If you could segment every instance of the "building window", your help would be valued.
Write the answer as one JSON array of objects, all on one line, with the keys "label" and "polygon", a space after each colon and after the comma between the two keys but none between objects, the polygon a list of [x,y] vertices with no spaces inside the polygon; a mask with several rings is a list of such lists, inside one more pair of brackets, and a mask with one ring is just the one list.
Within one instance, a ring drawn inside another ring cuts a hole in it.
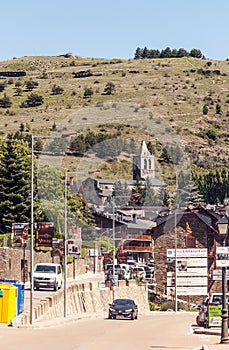
[{"label": "building window", "polygon": [[147,169],[147,161],[148,160],[144,159],[144,169]]},{"label": "building window", "polygon": [[149,158],[149,168],[151,171],[151,160]]}]

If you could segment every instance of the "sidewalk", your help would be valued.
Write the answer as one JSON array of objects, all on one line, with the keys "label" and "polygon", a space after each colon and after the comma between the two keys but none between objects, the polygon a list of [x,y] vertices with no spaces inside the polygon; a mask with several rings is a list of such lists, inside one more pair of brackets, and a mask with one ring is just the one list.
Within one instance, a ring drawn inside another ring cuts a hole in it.
[{"label": "sidewalk", "polygon": [[197,334],[215,335],[219,336],[219,343],[208,345],[204,345],[202,346],[202,350],[229,350],[229,343],[227,344],[220,344],[221,330],[220,328],[212,328],[208,329],[208,328],[197,327],[194,329],[194,333]]},{"label": "sidewalk", "polygon": [[204,345],[202,346],[202,350],[228,350],[229,348],[229,343],[227,344],[222,344],[208,345]]}]

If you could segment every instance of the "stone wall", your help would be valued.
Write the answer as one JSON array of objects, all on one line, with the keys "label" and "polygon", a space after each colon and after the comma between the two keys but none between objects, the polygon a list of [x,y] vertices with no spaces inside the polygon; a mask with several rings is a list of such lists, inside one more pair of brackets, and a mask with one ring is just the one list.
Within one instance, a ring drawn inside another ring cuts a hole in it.
[{"label": "stone wall", "polygon": [[[26,249],[23,253],[23,249],[19,249],[6,247],[0,247],[0,279],[11,279],[16,280],[23,281],[23,277],[21,271],[21,262],[24,257],[27,261],[28,271],[26,282],[29,281],[30,263],[30,250]],[[67,269],[68,277],[73,277],[74,275],[78,275],[85,272],[87,265],[91,271],[94,267],[93,257],[92,259],[87,255],[85,259],[77,258],[72,263],[68,263]],[[46,252],[34,252],[34,264],[44,262],[49,263],[53,262],[60,263],[60,257],[57,256],[53,258],[51,256],[50,251]],[[97,262],[97,269],[102,269],[102,265],[101,262]]]},{"label": "stone wall", "polygon": [[[139,314],[145,314],[149,312],[148,295],[144,286],[138,286],[135,280],[130,281],[119,281],[119,286],[114,292],[108,287],[102,287],[98,285],[98,282],[84,283],[74,283],[67,288],[67,316],[73,316],[77,319],[83,316],[92,316],[101,315],[107,318],[109,303],[113,301],[113,296],[116,298],[129,298],[134,299],[139,309]],[[57,319],[62,318],[64,314],[64,290],[62,289],[50,296],[45,298],[35,307],[33,316],[34,324],[45,321],[53,322]],[[24,312],[12,320],[12,326],[19,327],[29,324],[29,312]]]}]

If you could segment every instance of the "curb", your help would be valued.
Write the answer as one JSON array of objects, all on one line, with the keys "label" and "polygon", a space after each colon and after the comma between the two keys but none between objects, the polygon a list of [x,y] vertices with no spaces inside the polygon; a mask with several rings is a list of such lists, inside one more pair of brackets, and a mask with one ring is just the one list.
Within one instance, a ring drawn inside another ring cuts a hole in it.
[{"label": "curb", "polygon": [[203,329],[195,328],[194,331],[195,334],[202,334],[211,335],[215,335],[220,336],[221,332],[220,328],[219,330],[217,329]]}]

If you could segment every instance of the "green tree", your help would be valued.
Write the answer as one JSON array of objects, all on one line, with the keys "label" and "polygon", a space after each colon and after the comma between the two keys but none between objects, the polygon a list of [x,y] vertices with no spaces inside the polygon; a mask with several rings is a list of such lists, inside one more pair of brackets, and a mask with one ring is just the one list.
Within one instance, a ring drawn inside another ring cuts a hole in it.
[{"label": "green tree", "polygon": [[138,177],[134,184],[132,191],[132,196],[129,202],[129,205],[134,206],[142,206],[144,205],[145,197],[146,194],[145,187],[142,182]]},{"label": "green tree", "polygon": [[104,89],[104,93],[107,95],[109,95],[113,94],[113,93],[115,90],[115,86],[112,82],[108,82],[105,87]]},{"label": "green tree", "polygon": [[209,139],[214,141],[215,139],[216,141],[217,135],[217,134],[215,130],[213,129],[209,129],[206,133],[206,134]]},{"label": "green tree", "polygon": [[145,185],[145,193],[144,206],[150,206],[157,205],[155,204],[156,200],[155,192],[153,188],[149,178],[147,177]]},{"label": "green tree", "polygon": [[15,95],[17,96],[21,96],[23,92],[23,91],[20,87],[16,87],[18,88],[15,88]]},{"label": "green tree", "polygon": [[6,84],[4,83],[0,83],[0,92],[4,91],[4,90],[6,86]]},{"label": "green tree", "polygon": [[143,50],[142,51],[142,58],[144,59],[149,57],[149,51],[146,46],[145,46]]},{"label": "green tree", "polygon": [[26,88],[27,91],[31,91],[39,85],[38,82],[34,81],[32,79],[28,80],[25,84]]},{"label": "green tree", "polygon": [[216,114],[221,114],[222,110],[221,111],[221,106],[218,102],[216,105]]},{"label": "green tree", "polygon": [[142,57],[142,49],[138,47],[135,52],[134,59],[141,59]]},{"label": "green tree", "polygon": [[179,48],[179,50],[177,52],[177,56],[176,57],[178,58],[187,57],[188,55],[187,49],[186,51],[184,48]]},{"label": "green tree", "polygon": [[54,84],[52,88],[52,94],[55,95],[62,94],[64,91],[65,90],[61,87],[55,84]]},{"label": "green tree", "polygon": [[84,92],[84,96],[82,97],[86,98],[90,98],[93,94],[93,89],[91,88],[85,87]]},{"label": "green tree", "polygon": [[43,97],[40,95],[32,93],[32,94],[29,95],[26,100],[22,103],[20,107],[23,108],[23,107],[26,108],[35,107],[39,106],[43,104]]},{"label": "green tree", "polygon": [[160,51],[156,49],[151,49],[153,50],[149,50],[149,52],[148,57],[151,58],[160,58]]},{"label": "green tree", "polygon": [[202,58],[202,56],[203,56],[201,51],[198,49],[193,48],[190,52],[190,56],[196,58]]},{"label": "green tree", "polygon": [[4,97],[1,99],[0,100],[0,108],[10,108],[12,104],[12,103],[9,97],[5,94],[4,93]]},{"label": "green tree", "polygon": [[206,115],[208,114],[208,110],[209,110],[207,105],[205,104],[203,107],[203,114]]},{"label": "green tree", "polygon": [[131,192],[128,188],[126,183],[122,184],[123,183],[119,180],[120,181],[116,181],[114,185],[113,192],[114,201],[116,206],[122,206],[126,205],[126,204],[130,198]]},{"label": "green tree", "polygon": [[11,232],[12,223],[17,222],[30,222],[30,202],[31,182],[30,184],[31,176],[31,161],[30,150],[28,146],[28,143],[23,140],[15,140],[12,135],[8,135],[7,139],[3,141],[1,145],[0,168],[0,210],[1,214],[0,221],[0,233]]}]

